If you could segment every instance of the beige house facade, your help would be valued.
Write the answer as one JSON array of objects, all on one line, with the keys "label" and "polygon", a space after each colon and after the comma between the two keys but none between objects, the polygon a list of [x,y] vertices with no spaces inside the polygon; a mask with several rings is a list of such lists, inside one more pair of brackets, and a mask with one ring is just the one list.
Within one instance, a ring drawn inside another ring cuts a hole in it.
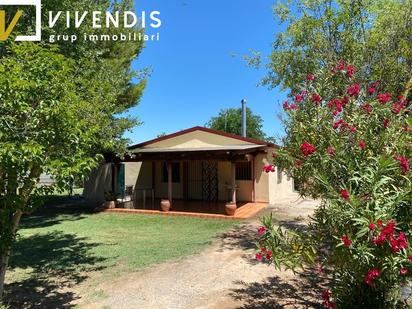
[{"label": "beige house facade", "polygon": [[130,154],[121,159],[117,158],[109,158],[97,169],[92,174],[86,183],[84,192],[85,198],[95,201],[104,201],[105,192],[113,191],[119,196],[128,188],[133,188],[133,198],[137,208],[144,208],[163,199],[168,199],[173,203],[175,201],[232,202],[249,202],[275,204],[278,200],[291,197],[299,197],[295,190],[293,179],[283,171],[277,169],[273,172],[266,173],[262,168],[270,163],[277,146],[267,142],[239,136],[202,127],[195,127],[129,147]]}]

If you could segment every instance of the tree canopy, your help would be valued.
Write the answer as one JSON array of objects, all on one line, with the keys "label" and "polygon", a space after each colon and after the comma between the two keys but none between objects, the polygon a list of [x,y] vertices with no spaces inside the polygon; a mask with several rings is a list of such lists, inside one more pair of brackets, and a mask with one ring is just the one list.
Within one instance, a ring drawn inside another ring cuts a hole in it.
[{"label": "tree canopy", "polygon": [[[242,135],[242,108],[231,108],[227,109],[221,109],[218,115],[210,119],[206,126],[213,129],[222,131],[233,134]],[[263,119],[258,115],[253,114],[250,108],[247,108],[246,115],[247,137],[263,140],[267,140],[269,139],[262,129],[263,125]]]},{"label": "tree canopy", "polygon": [[[315,73],[319,76],[318,70],[322,69],[343,59],[357,68],[359,78],[371,78],[381,82],[382,86],[393,93],[402,92],[410,78],[412,66],[412,28],[408,25],[412,15],[412,0],[314,0],[300,1],[288,0],[278,4],[274,10],[276,16],[280,24],[287,28],[278,33],[273,44],[273,50],[268,63],[268,75],[263,79],[264,84],[273,87],[277,86],[296,92],[296,88],[308,73]],[[263,59],[258,55],[249,59],[251,64],[260,65]]]},{"label": "tree canopy", "polygon": [[[127,143],[122,136],[125,130],[129,129],[137,123],[136,119],[120,116],[129,108],[137,104],[145,86],[145,74],[131,70],[132,61],[139,55],[143,47],[143,42],[120,42],[106,41],[102,42],[78,41],[74,44],[63,42],[50,43],[13,42],[18,31],[0,46],[0,302],[2,296],[5,272],[11,246],[15,238],[18,225],[22,214],[31,212],[40,205],[42,196],[65,186],[80,175],[88,175],[102,158],[101,154],[106,151],[123,151]],[[133,0],[112,3],[108,0],[91,2],[88,0],[70,1],[42,0],[43,14],[58,7],[61,11],[100,11],[133,9]],[[42,34],[75,32],[88,31],[87,27],[65,29],[64,22],[51,29],[45,28]],[[56,181],[55,187],[41,187],[38,183],[40,174],[44,172],[51,174]],[[109,30],[114,33],[120,33],[126,29],[113,27]],[[31,19],[26,17],[19,26],[30,23]],[[140,33],[143,29],[135,28],[126,30]],[[93,33],[108,31],[105,29],[93,29]],[[7,16],[12,16],[13,7],[9,7]]]}]

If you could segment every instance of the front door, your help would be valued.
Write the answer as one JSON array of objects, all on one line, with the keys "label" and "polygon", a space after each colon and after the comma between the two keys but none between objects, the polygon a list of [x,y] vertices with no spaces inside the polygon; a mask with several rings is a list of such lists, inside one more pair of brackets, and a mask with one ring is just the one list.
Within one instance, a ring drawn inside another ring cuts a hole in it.
[{"label": "front door", "polygon": [[202,200],[210,202],[214,202],[218,201],[218,163],[215,161],[202,161]]},{"label": "front door", "polygon": [[202,161],[189,161],[184,164],[184,198],[190,200],[200,200],[212,202],[218,200],[218,166],[217,162],[213,161]]}]

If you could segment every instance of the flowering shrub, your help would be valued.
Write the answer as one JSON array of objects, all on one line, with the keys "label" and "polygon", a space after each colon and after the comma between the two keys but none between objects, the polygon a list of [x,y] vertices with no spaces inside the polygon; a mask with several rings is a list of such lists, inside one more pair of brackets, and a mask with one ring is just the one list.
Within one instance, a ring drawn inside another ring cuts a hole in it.
[{"label": "flowering shrub", "polygon": [[320,295],[324,308],[390,308],[402,306],[400,288],[412,274],[411,224],[412,220],[412,173],[409,168],[412,156],[411,106],[404,97],[385,92],[376,81],[370,82],[356,80],[356,68],[340,61],[330,72],[326,79],[322,80],[310,73],[303,83],[301,92],[293,96],[293,102],[285,102],[283,106],[287,117],[285,121],[287,135],[283,147],[274,157],[274,166],[288,170],[300,185],[301,195],[321,199],[322,203],[315,213],[307,231],[304,235],[274,227],[270,216],[263,219],[264,230],[260,229],[258,259],[265,259],[277,266],[292,268],[308,263],[320,263],[322,268],[330,270],[331,288]]}]

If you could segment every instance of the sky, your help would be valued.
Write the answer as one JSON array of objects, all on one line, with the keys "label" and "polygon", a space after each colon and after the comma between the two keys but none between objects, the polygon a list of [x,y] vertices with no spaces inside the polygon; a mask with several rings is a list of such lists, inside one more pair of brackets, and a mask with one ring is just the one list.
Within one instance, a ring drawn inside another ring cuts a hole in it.
[{"label": "sky", "polygon": [[281,29],[273,14],[272,10],[275,0],[136,0],[136,10],[157,11],[161,12],[162,25],[160,29],[160,41],[148,42],[142,53],[133,64],[133,69],[138,70],[150,67],[151,73],[148,79],[148,84],[139,105],[129,111],[130,115],[138,117],[143,123],[124,135],[134,144],[157,137],[161,133],[167,134],[195,126],[204,126],[212,116],[216,116],[221,108],[240,107],[241,98],[246,98],[248,107],[264,119],[264,132],[272,137],[282,135],[283,130],[276,116],[286,95],[277,90],[271,90],[257,85],[266,73],[264,69],[256,70],[248,66],[242,56],[249,55],[252,50],[260,52],[266,57],[270,55],[272,43],[276,32]]}]

